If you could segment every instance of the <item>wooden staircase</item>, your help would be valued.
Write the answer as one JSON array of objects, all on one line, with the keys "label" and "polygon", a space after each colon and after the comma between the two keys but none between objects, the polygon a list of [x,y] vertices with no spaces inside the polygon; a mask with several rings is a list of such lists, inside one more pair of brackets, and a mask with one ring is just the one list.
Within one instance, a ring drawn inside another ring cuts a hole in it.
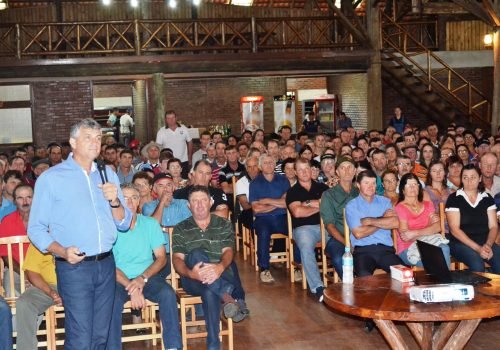
[{"label": "wooden staircase", "polygon": [[452,68],[418,39],[402,26],[395,22],[387,14],[381,13],[382,19],[382,75],[384,82],[391,86],[412,102],[424,114],[439,125],[445,126],[452,122],[468,126],[477,126],[489,129],[491,124],[491,103],[487,97],[469,81]]}]

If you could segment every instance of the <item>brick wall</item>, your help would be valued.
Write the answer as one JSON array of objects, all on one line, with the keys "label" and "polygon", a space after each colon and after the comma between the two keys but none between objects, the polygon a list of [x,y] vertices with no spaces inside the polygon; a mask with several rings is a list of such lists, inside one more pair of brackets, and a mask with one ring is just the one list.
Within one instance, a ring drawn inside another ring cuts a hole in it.
[{"label": "brick wall", "polygon": [[176,111],[179,121],[198,127],[207,128],[212,124],[222,124],[227,122],[231,124],[232,133],[240,135],[240,97],[258,95],[264,97],[264,127],[266,133],[272,132],[274,127],[273,95],[283,95],[286,91],[286,79],[279,77],[260,77],[254,78],[208,79],[186,80],[165,80],[166,110],[172,109]]},{"label": "brick wall", "polygon": [[132,87],[130,83],[114,83],[112,84],[93,84],[92,88],[93,90],[93,98],[117,97],[132,96]]},{"label": "brick wall", "polygon": [[37,145],[45,145],[54,141],[60,142],[69,140],[69,130],[71,125],[80,119],[92,116],[92,98],[91,85],[89,81],[73,82],[38,82],[32,83],[33,99],[33,113],[34,143]]},{"label": "brick wall", "polygon": [[328,88],[328,93],[339,95],[341,110],[345,112],[347,116],[351,118],[353,127],[357,129],[367,129],[367,108],[367,75],[364,73],[358,73],[356,74],[348,74],[328,76],[327,80]]}]

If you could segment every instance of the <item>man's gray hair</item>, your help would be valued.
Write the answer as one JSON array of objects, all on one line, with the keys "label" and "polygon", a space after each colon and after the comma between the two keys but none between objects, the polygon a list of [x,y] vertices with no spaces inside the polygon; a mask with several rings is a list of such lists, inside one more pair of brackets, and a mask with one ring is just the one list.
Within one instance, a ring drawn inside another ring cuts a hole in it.
[{"label": "man's gray hair", "polygon": [[275,163],[276,165],[276,162],[274,158],[270,155],[266,153],[262,154],[259,158],[259,161],[258,166],[261,171],[262,169],[262,164],[264,160],[264,159],[269,158],[271,158]]},{"label": "man's gray hair", "polygon": [[138,195],[139,193],[138,189],[132,184],[130,183],[123,183],[125,184],[121,184],[120,187],[122,191],[126,189],[134,190]]},{"label": "man's gray hair", "polygon": [[101,126],[98,122],[91,118],[85,118],[72,125],[70,131],[70,138],[76,139],[79,135],[80,129],[83,128],[99,130],[101,130]]}]

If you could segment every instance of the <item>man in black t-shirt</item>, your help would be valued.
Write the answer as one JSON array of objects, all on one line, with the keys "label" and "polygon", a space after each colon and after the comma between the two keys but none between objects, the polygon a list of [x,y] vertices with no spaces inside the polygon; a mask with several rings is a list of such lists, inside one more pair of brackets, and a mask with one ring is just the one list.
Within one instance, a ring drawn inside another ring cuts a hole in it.
[{"label": "man in black t-shirt", "polygon": [[325,185],[313,181],[311,177],[312,173],[310,164],[308,160],[303,158],[298,158],[295,163],[295,169],[298,180],[296,184],[287,191],[286,200],[287,207],[290,211],[292,216],[293,238],[300,251],[300,255],[304,270],[311,292],[315,293],[319,302],[323,302],[323,294],[324,286],[320,277],[320,273],[316,262],[315,247],[317,243],[321,242],[320,217],[320,199],[324,191],[329,188]]},{"label": "man in black t-shirt", "polygon": [[205,160],[199,160],[195,165],[193,169],[192,182],[189,186],[175,191],[173,195],[175,199],[184,199],[188,200],[188,194],[193,185],[199,185],[208,187],[213,202],[210,210],[213,213],[224,218],[228,218],[228,203],[226,194],[222,190],[208,186],[212,176],[212,169],[210,163]]}]

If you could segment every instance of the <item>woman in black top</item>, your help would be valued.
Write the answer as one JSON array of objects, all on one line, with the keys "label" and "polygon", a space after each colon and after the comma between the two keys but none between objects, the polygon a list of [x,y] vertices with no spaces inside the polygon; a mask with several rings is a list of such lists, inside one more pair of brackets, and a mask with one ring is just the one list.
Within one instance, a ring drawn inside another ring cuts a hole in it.
[{"label": "woman in black top", "polygon": [[497,229],[496,206],[493,198],[484,191],[484,187],[481,181],[481,172],[475,165],[470,164],[463,167],[461,175],[461,188],[449,196],[446,205],[446,213],[451,234],[450,239],[451,255],[457,260],[466,264],[472,271],[485,272],[485,262],[489,263],[493,273],[500,274],[500,248],[495,242],[497,235]]}]

